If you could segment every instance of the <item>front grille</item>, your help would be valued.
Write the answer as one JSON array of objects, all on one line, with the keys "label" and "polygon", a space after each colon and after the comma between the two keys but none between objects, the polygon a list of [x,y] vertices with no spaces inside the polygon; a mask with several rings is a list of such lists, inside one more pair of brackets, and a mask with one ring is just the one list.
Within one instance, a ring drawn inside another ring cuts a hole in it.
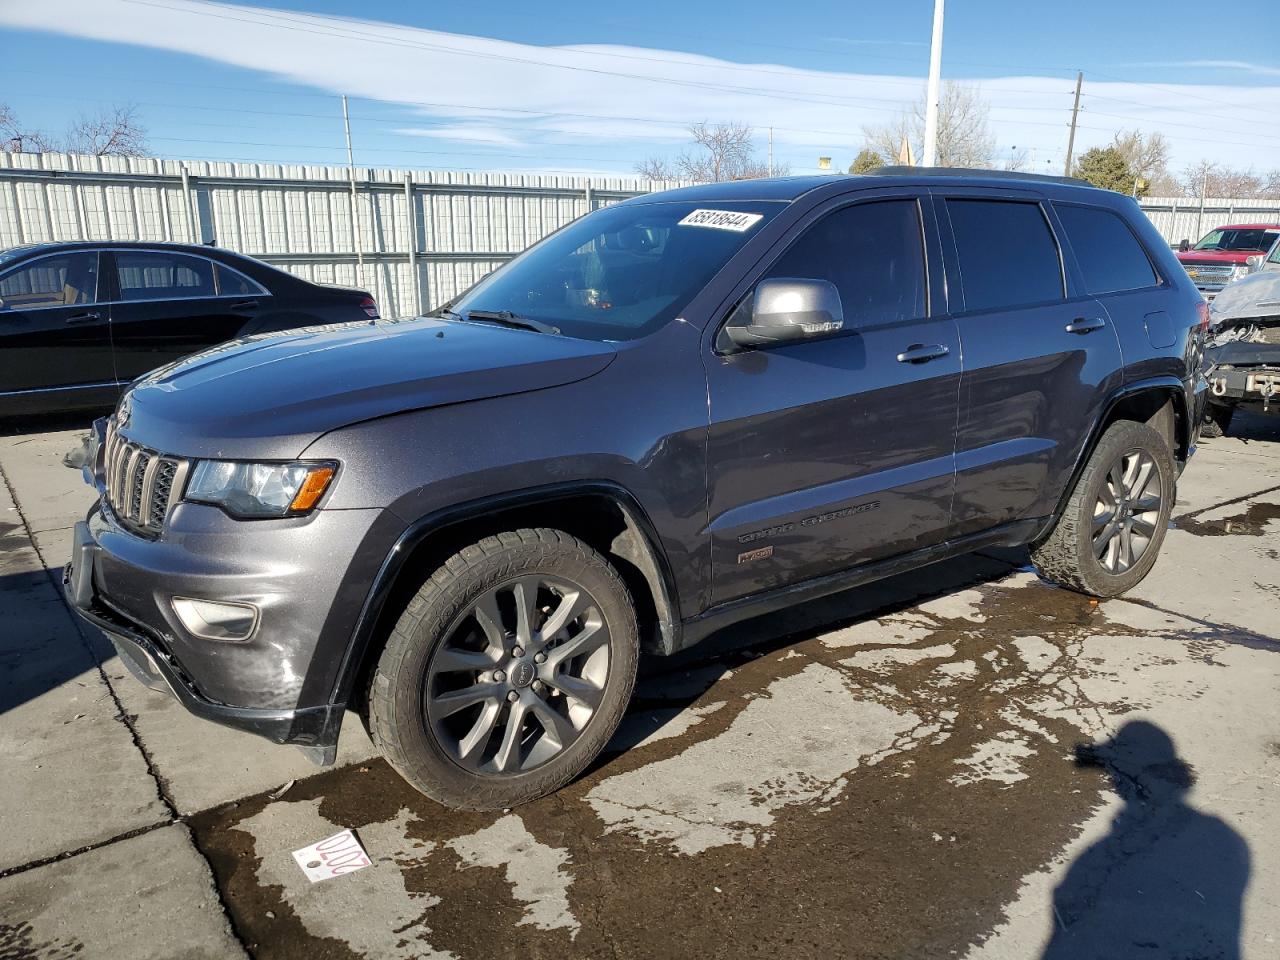
[{"label": "front grille", "polygon": [[160,533],[171,511],[180,498],[189,463],[186,459],[163,455],[129,440],[117,432],[114,417],[107,425],[104,459],[107,503],[120,521],[134,530],[153,535]]},{"label": "front grille", "polygon": [[1196,283],[1225,283],[1231,280],[1234,270],[1234,265],[1228,264],[1200,265],[1190,264],[1185,267]]}]

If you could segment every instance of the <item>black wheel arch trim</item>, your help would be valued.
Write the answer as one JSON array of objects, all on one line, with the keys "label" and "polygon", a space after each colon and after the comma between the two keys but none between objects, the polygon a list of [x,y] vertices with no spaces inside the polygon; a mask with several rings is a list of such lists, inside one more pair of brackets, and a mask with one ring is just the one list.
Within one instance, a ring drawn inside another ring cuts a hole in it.
[{"label": "black wheel arch trim", "polygon": [[1091,426],[1086,440],[1077,456],[1069,481],[1063,489],[1053,512],[1033,542],[1038,542],[1048,535],[1063,512],[1081,476],[1110,421],[1115,408],[1136,395],[1149,392],[1162,394],[1174,403],[1175,430],[1179,429],[1186,440],[1186,451],[1172,450],[1175,462],[1184,463],[1194,451],[1194,425],[1191,421],[1187,395],[1187,384],[1175,376],[1165,375],[1126,383],[1112,393]]},{"label": "black wheel arch trim", "polygon": [[413,521],[397,539],[383,560],[368,591],[343,655],[330,698],[330,704],[350,704],[377,628],[390,597],[415,550],[430,538],[457,524],[509,509],[533,506],[586,496],[601,497],[612,501],[638,530],[656,576],[654,603],[658,616],[661,652],[670,653],[679,648],[678,589],[670,564],[655,527],[636,497],[622,485],[611,481],[571,481],[530,488],[477,499],[438,510]]}]

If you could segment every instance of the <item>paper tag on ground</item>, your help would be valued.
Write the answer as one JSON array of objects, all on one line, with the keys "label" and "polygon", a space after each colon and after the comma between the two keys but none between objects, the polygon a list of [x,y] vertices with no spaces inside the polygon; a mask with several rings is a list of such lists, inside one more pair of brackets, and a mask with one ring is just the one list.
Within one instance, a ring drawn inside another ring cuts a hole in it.
[{"label": "paper tag on ground", "polygon": [[697,226],[728,230],[736,232],[745,232],[762,219],[762,214],[698,208],[679,221],[679,225]]},{"label": "paper tag on ground", "polygon": [[348,829],[293,852],[293,856],[311,883],[347,874],[371,865],[371,861],[353,833]]}]

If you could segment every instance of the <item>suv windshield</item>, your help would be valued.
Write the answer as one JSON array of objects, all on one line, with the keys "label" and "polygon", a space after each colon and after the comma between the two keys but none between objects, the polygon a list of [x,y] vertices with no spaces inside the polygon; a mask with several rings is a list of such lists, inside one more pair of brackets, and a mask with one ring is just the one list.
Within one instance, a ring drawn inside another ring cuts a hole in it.
[{"label": "suv windshield", "polygon": [[1242,229],[1227,228],[1213,230],[1202,239],[1193,249],[1203,251],[1216,251],[1267,250],[1280,232],[1275,229],[1253,228]]},{"label": "suv windshield", "polygon": [[554,233],[478,283],[448,308],[464,318],[472,311],[514,320],[521,318],[545,323],[572,337],[601,340],[626,340],[646,335],[672,320],[737,250],[785,205],[777,201],[741,202],[706,202],[622,204],[600,209]]}]

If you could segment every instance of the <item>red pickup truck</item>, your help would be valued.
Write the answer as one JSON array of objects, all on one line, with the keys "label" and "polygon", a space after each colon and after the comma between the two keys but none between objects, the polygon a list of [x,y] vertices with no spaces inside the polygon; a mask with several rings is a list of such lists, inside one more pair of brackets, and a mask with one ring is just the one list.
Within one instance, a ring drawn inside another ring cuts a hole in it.
[{"label": "red pickup truck", "polygon": [[1226,225],[1211,230],[1193,247],[1185,239],[1176,255],[1197,287],[1207,299],[1211,300],[1227,284],[1249,274],[1280,235],[1280,223]]}]

